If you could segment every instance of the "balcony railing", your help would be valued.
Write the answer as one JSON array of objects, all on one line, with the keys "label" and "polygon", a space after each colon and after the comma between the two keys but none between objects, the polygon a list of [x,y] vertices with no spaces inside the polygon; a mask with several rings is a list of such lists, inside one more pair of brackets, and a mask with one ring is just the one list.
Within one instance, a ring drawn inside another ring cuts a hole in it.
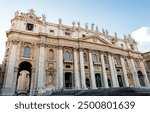
[{"label": "balcony railing", "polygon": [[96,65],[100,66],[101,64],[101,62],[97,62],[93,61],[93,64]]},{"label": "balcony railing", "polygon": [[115,67],[122,67],[121,64],[115,64]]},{"label": "balcony railing", "polygon": [[73,64],[73,61],[72,60],[68,60],[64,59],[63,62],[67,64]]}]

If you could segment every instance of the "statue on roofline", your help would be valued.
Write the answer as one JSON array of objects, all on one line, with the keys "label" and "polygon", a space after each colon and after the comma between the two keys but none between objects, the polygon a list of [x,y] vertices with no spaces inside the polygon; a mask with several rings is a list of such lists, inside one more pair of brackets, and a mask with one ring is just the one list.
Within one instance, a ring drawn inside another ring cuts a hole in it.
[{"label": "statue on roofline", "polygon": [[62,19],[60,17],[58,21],[60,25],[61,23],[62,25]]},{"label": "statue on roofline", "polygon": [[29,13],[34,14],[36,12],[32,9],[29,9]]},{"label": "statue on roofline", "polygon": [[19,11],[18,9],[15,13],[15,17],[19,16]]},{"label": "statue on roofline", "polygon": [[46,15],[44,14],[42,14],[42,21],[46,21]]}]

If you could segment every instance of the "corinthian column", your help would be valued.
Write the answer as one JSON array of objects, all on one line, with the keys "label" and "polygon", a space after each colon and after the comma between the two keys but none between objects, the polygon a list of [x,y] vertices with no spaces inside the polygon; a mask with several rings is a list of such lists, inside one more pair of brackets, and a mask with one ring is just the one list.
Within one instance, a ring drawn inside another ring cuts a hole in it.
[{"label": "corinthian column", "polygon": [[150,87],[150,85],[147,75],[144,65],[145,64],[141,61],[140,60],[140,64],[143,71],[145,84],[146,84],[146,87]]},{"label": "corinthian column", "polygon": [[78,64],[78,60],[77,49],[74,48],[74,69],[75,83],[75,89],[79,89],[80,88],[79,79],[79,75]]},{"label": "corinthian column", "polygon": [[81,77],[81,88],[84,89],[86,88],[85,79],[85,73],[84,66],[83,53],[82,49],[80,49],[80,63]]},{"label": "corinthian column", "polygon": [[105,64],[104,59],[104,58],[103,54],[101,54],[101,60],[102,66],[102,70],[104,82],[104,87],[106,88],[110,87],[108,85],[107,77]]},{"label": "corinthian column", "polygon": [[15,90],[13,87],[14,74],[15,70],[13,69],[15,69],[16,57],[18,51],[17,50],[17,44],[20,42],[16,40],[12,40],[12,43],[10,51],[10,55],[8,61],[8,67],[5,77],[6,75],[6,79],[4,85],[3,95],[13,95],[14,94],[14,90]]},{"label": "corinthian column", "polygon": [[131,67],[133,71],[132,71],[134,82],[136,87],[140,87],[140,85],[137,72],[134,61],[131,57],[131,61],[132,67]]},{"label": "corinthian column", "polygon": [[90,69],[90,73],[91,81],[92,89],[96,89],[96,85],[94,71],[93,63],[91,51],[89,51],[89,57]]},{"label": "corinthian column", "polygon": [[44,81],[45,71],[44,64],[45,66],[44,60],[45,62],[45,46],[46,46],[44,42],[40,42],[42,43],[39,43],[39,54],[38,67],[38,77],[37,88],[39,89],[44,88],[44,83],[45,85]]},{"label": "corinthian column", "polygon": [[63,53],[62,46],[59,46],[58,49],[58,63],[57,61],[58,69],[58,88],[61,89],[63,88]]},{"label": "corinthian column", "polygon": [[122,56],[121,58],[120,58],[123,71],[124,78],[126,87],[129,87],[128,77],[127,76],[127,72],[125,66],[124,60]]},{"label": "corinthian column", "polygon": [[118,82],[117,75],[114,62],[114,58],[109,54],[108,56],[110,69],[111,73],[112,80],[113,86],[114,87],[119,87]]}]

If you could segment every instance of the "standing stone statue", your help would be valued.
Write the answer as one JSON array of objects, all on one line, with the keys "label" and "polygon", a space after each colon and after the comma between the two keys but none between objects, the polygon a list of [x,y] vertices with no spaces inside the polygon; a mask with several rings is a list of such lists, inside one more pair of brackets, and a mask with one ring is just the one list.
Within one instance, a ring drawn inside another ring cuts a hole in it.
[{"label": "standing stone statue", "polygon": [[46,21],[46,15],[44,14],[42,14],[42,21]]},{"label": "standing stone statue", "polygon": [[126,36],[124,33],[124,38],[125,40]]},{"label": "standing stone statue", "polygon": [[72,23],[73,27],[74,27],[76,23],[75,22],[74,20]]},{"label": "standing stone statue", "polygon": [[108,34],[109,34],[108,30],[106,30],[105,35],[108,39]]},{"label": "standing stone statue", "polygon": [[58,21],[59,21],[59,24],[62,24],[62,19],[60,17]]},{"label": "standing stone statue", "polygon": [[117,37],[117,33],[115,31],[114,35],[116,39]]},{"label": "standing stone statue", "polygon": [[88,23],[85,23],[85,28],[88,29]]},{"label": "standing stone statue", "polygon": [[94,26],[95,24],[93,22],[91,25],[91,29],[93,32]]},{"label": "standing stone statue", "polygon": [[99,29],[97,25],[96,28],[96,32],[99,32]]},{"label": "standing stone statue", "polygon": [[105,32],[103,28],[102,27],[102,32],[104,36],[105,34]]},{"label": "standing stone statue", "polygon": [[18,9],[15,13],[15,17],[19,16],[19,11]]},{"label": "standing stone statue", "polygon": [[29,13],[34,14],[36,12],[32,9],[29,9]]},{"label": "standing stone statue", "polygon": [[80,28],[80,22],[77,23],[79,28]]}]

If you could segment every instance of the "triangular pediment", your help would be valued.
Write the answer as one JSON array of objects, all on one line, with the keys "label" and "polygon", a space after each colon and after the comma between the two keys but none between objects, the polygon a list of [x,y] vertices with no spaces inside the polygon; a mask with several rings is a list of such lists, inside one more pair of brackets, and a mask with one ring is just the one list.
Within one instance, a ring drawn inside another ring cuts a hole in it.
[{"label": "triangular pediment", "polygon": [[85,42],[98,44],[103,45],[110,45],[112,44],[105,39],[101,37],[92,35],[88,35],[90,36],[83,37],[78,40],[80,41],[84,41]]}]

